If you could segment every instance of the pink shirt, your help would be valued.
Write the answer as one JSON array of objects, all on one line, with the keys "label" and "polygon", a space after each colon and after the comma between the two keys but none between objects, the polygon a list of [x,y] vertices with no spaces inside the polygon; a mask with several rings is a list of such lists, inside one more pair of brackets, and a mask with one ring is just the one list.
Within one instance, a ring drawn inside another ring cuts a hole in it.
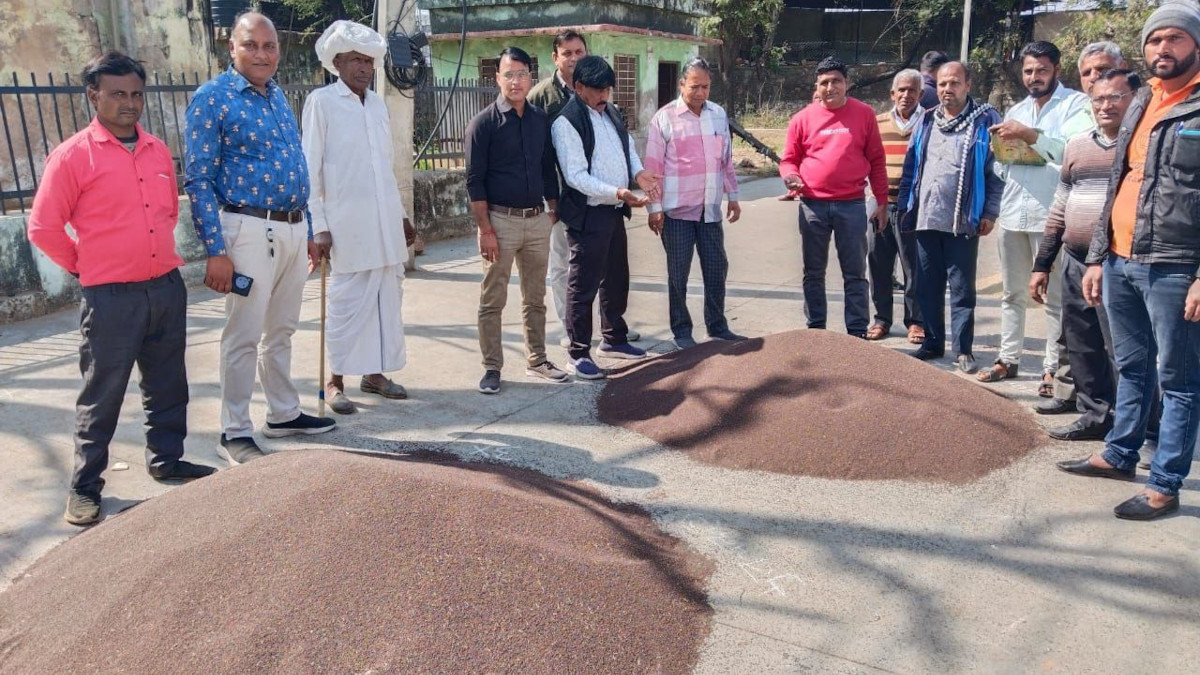
[{"label": "pink shirt", "polygon": [[721,202],[724,194],[730,202],[739,200],[737,182],[731,154],[731,140],[726,113],[719,105],[707,101],[698,116],[679,98],[661,108],[652,119],[648,133],[644,163],[646,170],[663,176],[661,201],[651,203],[648,210],[653,213],[663,211],[673,219],[698,222],[722,222]]},{"label": "pink shirt", "polygon": [[[78,276],[82,286],[143,281],[161,276],[184,264],[175,249],[174,232],[178,215],[178,190],[170,152],[166,144],[137,126],[138,140],[132,153],[95,118],[90,125],[56,147],[49,155],[28,222],[28,240],[64,269]],[[64,229],[69,222],[77,237],[73,240]]]},{"label": "pink shirt", "polygon": [[780,167],[780,175],[798,174],[803,182],[802,196],[806,198],[838,201],[862,198],[868,180],[878,203],[887,203],[887,179],[886,158],[874,110],[856,99],[848,98],[844,105],[831,111],[819,103],[810,104],[795,114],[790,121]]}]

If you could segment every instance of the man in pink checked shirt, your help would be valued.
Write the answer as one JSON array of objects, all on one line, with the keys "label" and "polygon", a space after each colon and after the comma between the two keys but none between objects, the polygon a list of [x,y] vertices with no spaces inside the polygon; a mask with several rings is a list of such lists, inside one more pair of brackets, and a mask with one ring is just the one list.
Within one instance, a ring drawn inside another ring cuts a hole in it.
[{"label": "man in pink checked shirt", "polygon": [[[146,459],[150,475],[158,480],[189,480],[212,474],[216,469],[183,461],[189,395],[185,367],[187,293],[178,268],[183,263],[175,249],[174,231],[178,214],[178,190],[169,147],[137,125],[144,106],[145,71],[141,64],[118,52],[110,52],[86,65],[82,76],[96,116],[89,126],[62,143],[49,155],[29,220],[28,239],[52,260],[80,280],[82,288],[80,366],[84,382],[76,404],[75,464],[64,517],[70,524],[87,525],[97,522],[109,448],[134,363],[139,367],[143,407],[146,412]],[[64,231],[68,222],[76,233],[74,240]]]},{"label": "man in pink checked shirt", "polygon": [[692,336],[692,321],[686,305],[687,283],[694,250],[698,251],[704,283],[704,318],[709,338],[723,340],[744,339],[730,330],[724,312],[725,287],[728,263],[723,243],[722,196],[728,198],[727,215],[730,223],[739,220],[738,187],[731,154],[731,139],[726,113],[719,105],[708,101],[712,72],[705,59],[694,58],[684,66],[679,84],[680,98],[662,107],[654,116],[649,127],[644,164],[649,173],[662,176],[662,197],[649,204],[649,226],[662,240],[667,257],[670,324],[676,346],[683,349],[697,345]]}]

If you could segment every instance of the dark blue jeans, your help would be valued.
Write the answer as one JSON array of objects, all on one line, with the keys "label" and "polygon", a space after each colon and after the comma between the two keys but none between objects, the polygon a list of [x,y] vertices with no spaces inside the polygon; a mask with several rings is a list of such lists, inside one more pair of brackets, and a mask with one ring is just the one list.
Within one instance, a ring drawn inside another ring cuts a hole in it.
[{"label": "dark blue jeans", "polygon": [[1103,458],[1116,468],[1131,469],[1137,465],[1156,391],[1156,380],[1162,391],[1162,409],[1158,442],[1146,487],[1167,495],[1176,495],[1189,471],[1200,425],[1200,323],[1184,320],[1185,298],[1194,279],[1195,266],[1187,264],[1138,263],[1110,254],[1104,265],[1103,298],[1108,317],[1118,376],[1114,425],[1107,437]]},{"label": "dark blue jeans", "polygon": [[837,201],[801,199],[799,213],[799,225],[802,241],[803,271],[803,290],[808,328],[825,329],[827,316],[826,277],[831,236],[834,241],[843,278],[845,322],[848,334],[866,333],[870,319],[869,286],[867,270],[868,225],[864,199]]},{"label": "dark blue jeans", "polygon": [[726,282],[728,262],[723,243],[723,222],[707,222],[687,221],[666,217],[661,237],[667,261],[670,328],[675,338],[692,338],[693,323],[686,303],[688,280],[694,252],[698,252],[704,287],[704,318],[708,336],[728,332],[728,326],[724,313]]},{"label": "dark blue jeans", "polygon": [[916,276],[916,292],[926,334],[923,349],[944,352],[946,339],[945,314],[945,291],[948,283],[950,292],[952,347],[955,354],[972,354],[976,297],[976,272],[979,238],[936,231],[919,231],[915,233],[918,262]]}]

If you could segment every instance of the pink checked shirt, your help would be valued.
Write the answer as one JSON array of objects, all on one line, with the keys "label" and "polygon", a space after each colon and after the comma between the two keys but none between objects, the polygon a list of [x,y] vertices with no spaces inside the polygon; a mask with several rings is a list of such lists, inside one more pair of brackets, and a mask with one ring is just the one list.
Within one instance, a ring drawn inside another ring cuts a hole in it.
[{"label": "pink checked shirt", "polygon": [[[49,155],[28,222],[28,240],[64,269],[78,276],[82,286],[143,281],[159,277],[183,264],[176,251],[174,234],[178,212],[178,193],[170,151],[166,144],[137,126],[138,140],[132,154],[96,119],[87,127],[59,145]],[[67,235],[66,224],[71,224],[77,238]]]},{"label": "pink checked shirt", "polygon": [[648,207],[651,214],[663,211],[672,219],[689,221],[720,222],[723,218],[721,205],[723,194],[730,201],[738,201],[738,188],[731,155],[731,138],[726,114],[722,107],[707,101],[697,117],[680,97],[657,111],[650,124],[644,161],[645,168],[652,173],[662,175],[663,195],[660,202],[652,202]]}]

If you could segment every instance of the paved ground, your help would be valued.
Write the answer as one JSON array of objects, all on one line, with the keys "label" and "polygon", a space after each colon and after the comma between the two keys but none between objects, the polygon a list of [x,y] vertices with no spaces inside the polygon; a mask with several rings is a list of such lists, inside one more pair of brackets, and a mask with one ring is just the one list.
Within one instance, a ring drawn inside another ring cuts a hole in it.
[{"label": "paved ground", "polygon": [[[433,244],[405,285],[410,364],[399,377],[413,395],[406,403],[364,399],[360,415],[340,419],[341,428],[312,442],[264,441],[271,451],[326,446],[385,451],[420,446],[536,468],[553,476],[585,480],[618,498],[645,504],[665,528],[720,563],[709,588],[716,619],[698,668],[700,672],[1161,672],[1192,670],[1200,654],[1200,556],[1200,481],[1186,483],[1180,515],[1150,525],[1116,521],[1110,509],[1135,491],[1129,484],[1071,478],[1052,469],[1053,461],[1084,454],[1097,444],[1050,444],[1010,467],[969,485],[949,487],[897,482],[850,482],[731,471],[699,465],[640,436],[599,425],[590,415],[597,384],[549,385],[524,380],[517,306],[506,312],[507,379],[502,396],[484,397],[474,391],[481,373],[474,326],[480,267],[472,239]],[[71,460],[72,409],[77,386],[75,312],[0,328],[0,587],[75,530],[60,521]],[[755,337],[803,325],[795,205],[778,202],[779,182],[762,179],[744,187],[744,220],[726,230],[731,265],[728,308],[732,329]],[[193,400],[188,451],[192,459],[222,465],[215,455],[219,391],[216,366],[223,302],[202,288],[192,291],[188,361]],[[641,218],[631,223],[632,323],[647,337],[643,344],[662,351],[668,335],[662,249]],[[104,511],[111,513],[170,489],[148,479],[143,466],[137,387],[132,383],[111,458],[132,468],[108,473]],[[319,282],[308,285],[295,352],[294,376],[315,407]],[[998,329],[995,239],[982,246],[980,284],[994,292],[980,298],[976,355],[982,365],[994,358]],[[1042,339],[1030,339],[1022,377],[1000,387],[1007,395],[1032,405]],[[831,278],[831,329],[841,321],[835,266]],[[700,316],[699,284],[693,286],[693,315]],[[1039,336],[1043,323],[1031,312],[1030,333]],[[258,396],[253,413],[261,421],[264,407]],[[552,346],[551,358],[562,362],[563,350]],[[897,335],[886,346],[907,349]]]}]

